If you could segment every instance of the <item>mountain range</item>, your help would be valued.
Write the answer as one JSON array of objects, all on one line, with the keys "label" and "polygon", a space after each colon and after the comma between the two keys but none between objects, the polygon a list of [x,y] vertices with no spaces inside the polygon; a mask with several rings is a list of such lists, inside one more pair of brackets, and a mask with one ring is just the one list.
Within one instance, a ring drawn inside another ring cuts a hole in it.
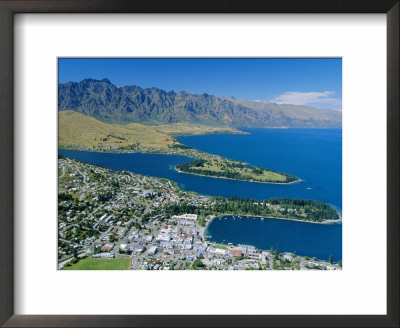
[{"label": "mountain range", "polygon": [[59,83],[58,88],[58,107],[59,111],[70,110],[75,111],[109,123],[139,123],[155,125],[177,123],[189,123],[230,127],[285,128],[341,128],[342,120],[341,112],[332,110],[286,104],[279,104],[270,102],[236,99],[232,97],[219,97],[207,94],[191,94],[184,91],[176,92],[172,91],[168,92],[157,88],[142,88],[138,86],[124,86],[120,87],[113,84],[107,79],[100,80],[90,79],[85,79],[79,82]]}]

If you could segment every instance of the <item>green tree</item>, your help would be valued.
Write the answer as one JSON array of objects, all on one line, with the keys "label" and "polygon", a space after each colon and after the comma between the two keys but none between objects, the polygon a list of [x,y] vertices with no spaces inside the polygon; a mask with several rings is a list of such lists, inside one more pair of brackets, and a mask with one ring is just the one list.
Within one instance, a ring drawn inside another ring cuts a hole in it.
[{"label": "green tree", "polygon": [[73,259],[71,261],[72,264],[74,264],[78,262],[79,261],[77,252],[76,248],[73,248]]},{"label": "green tree", "polygon": [[204,224],[204,217],[200,215],[198,218],[198,224],[201,226],[205,225]]},{"label": "green tree", "polygon": [[115,242],[119,239],[118,238],[116,234],[117,233],[112,233],[111,235],[110,233],[109,240],[111,242]]},{"label": "green tree", "polygon": [[196,259],[193,264],[193,268],[195,269],[199,269],[199,268],[203,267],[203,265],[200,259]]},{"label": "green tree", "polygon": [[279,258],[279,246],[278,243],[276,249],[274,253],[275,257],[274,255],[275,260],[278,260]]},{"label": "green tree", "polygon": [[274,258],[272,260],[272,269],[274,270],[278,269],[278,267]]},{"label": "green tree", "polygon": [[329,259],[330,264],[334,263],[333,262],[333,256],[331,255],[330,254]]}]

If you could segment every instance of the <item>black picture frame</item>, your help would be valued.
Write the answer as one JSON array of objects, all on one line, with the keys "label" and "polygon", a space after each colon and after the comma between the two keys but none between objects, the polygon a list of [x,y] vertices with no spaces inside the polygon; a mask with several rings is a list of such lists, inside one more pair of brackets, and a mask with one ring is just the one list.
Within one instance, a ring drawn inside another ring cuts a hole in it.
[{"label": "black picture frame", "polygon": [[[6,327],[171,327],[323,327],[399,327],[399,171],[399,110],[399,0],[219,0],[203,0],[199,1],[175,0],[40,0],[0,0],[0,109],[1,113],[0,126],[0,206],[1,210],[0,223],[0,324]],[[13,21],[15,13],[385,13],[387,18],[387,315],[300,315],[285,316],[275,315],[227,316],[223,315],[203,316],[172,315],[168,316],[120,315],[115,316],[107,315],[14,315],[13,280],[13,205],[14,197],[13,178],[14,172],[13,147]]]}]

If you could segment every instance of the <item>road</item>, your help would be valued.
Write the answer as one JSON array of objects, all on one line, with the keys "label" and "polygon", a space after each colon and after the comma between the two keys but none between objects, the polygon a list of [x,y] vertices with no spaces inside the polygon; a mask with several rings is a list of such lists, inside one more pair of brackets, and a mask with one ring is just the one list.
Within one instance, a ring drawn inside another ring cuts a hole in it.
[{"label": "road", "polygon": [[151,206],[152,208],[153,202],[154,201],[150,201],[147,206],[143,213],[143,215],[147,214],[150,210]]},{"label": "road", "polygon": [[62,176],[61,174],[60,178],[64,177],[65,173],[65,167],[66,166],[62,165]]}]

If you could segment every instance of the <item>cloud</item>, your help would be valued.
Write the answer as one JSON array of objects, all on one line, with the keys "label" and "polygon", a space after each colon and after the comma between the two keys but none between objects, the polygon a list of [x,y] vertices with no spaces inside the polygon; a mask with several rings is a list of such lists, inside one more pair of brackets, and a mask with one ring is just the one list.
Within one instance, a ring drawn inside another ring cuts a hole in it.
[{"label": "cloud", "polygon": [[326,91],[322,92],[286,92],[271,100],[271,101],[281,104],[304,105],[321,108],[326,108],[338,110],[341,110],[342,100],[338,98],[333,97],[336,92],[330,91]]}]

